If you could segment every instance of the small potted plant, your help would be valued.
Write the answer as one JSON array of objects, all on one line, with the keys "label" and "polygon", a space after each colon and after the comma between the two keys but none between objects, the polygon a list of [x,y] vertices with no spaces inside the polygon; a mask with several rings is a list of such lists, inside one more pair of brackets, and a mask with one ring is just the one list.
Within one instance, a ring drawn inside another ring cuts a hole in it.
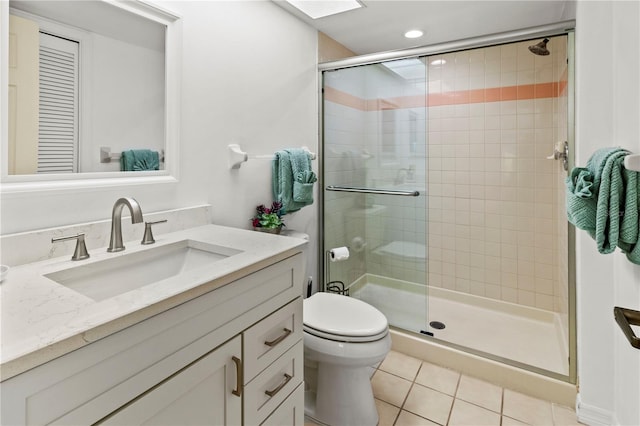
[{"label": "small potted plant", "polygon": [[254,230],[264,232],[279,234],[281,229],[285,225],[282,219],[282,203],[274,201],[269,209],[264,204],[260,205],[256,207],[257,214],[251,219]]}]

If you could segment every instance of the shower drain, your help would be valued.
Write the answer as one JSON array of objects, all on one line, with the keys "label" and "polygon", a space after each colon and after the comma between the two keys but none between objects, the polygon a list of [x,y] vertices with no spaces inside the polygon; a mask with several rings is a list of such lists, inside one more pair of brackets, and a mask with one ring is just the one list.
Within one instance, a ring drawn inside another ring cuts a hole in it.
[{"label": "shower drain", "polygon": [[432,321],[428,324],[433,328],[436,329],[441,330],[445,328],[445,324],[439,321]]}]

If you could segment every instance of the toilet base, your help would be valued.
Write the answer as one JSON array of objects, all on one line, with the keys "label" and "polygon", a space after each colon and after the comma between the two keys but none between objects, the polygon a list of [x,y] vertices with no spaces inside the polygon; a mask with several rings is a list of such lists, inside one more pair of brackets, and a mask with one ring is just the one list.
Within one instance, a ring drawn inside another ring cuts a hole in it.
[{"label": "toilet base", "polygon": [[305,415],[321,423],[332,426],[375,426],[378,422],[378,416],[370,380],[370,367],[347,367],[324,363],[318,363],[317,380],[317,392],[306,392],[305,397],[310,399],[305,401]]}]

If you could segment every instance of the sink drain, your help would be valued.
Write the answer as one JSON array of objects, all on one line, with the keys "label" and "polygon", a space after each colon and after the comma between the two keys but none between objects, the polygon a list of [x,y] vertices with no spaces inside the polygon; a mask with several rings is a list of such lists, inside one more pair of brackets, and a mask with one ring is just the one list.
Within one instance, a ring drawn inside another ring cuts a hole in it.
[{"label": "sink drain", "polygon": [[439,321],[432,321],[428,324],[433,328],[436,329],[441,330],[445,328],[445,324]]}]

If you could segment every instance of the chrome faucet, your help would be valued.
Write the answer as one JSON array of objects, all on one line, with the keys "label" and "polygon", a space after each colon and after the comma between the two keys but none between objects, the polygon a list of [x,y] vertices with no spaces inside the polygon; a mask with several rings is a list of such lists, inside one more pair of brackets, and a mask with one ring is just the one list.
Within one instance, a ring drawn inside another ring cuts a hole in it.
[{"label": "chrome faucet", "polygon": [[141,223],[143,220],[143,216],[141,208],[138,202],[132,198],[124,197],[126,198],[121,198],[116,201],[113,207],[112,213],[111,234],[109,246],[107,250],[109,252],[117,252],[125,249],[122,239],[122,230],[121,226],[122,210],[125,205],[129,208],[131,215],[132,223]]}]

